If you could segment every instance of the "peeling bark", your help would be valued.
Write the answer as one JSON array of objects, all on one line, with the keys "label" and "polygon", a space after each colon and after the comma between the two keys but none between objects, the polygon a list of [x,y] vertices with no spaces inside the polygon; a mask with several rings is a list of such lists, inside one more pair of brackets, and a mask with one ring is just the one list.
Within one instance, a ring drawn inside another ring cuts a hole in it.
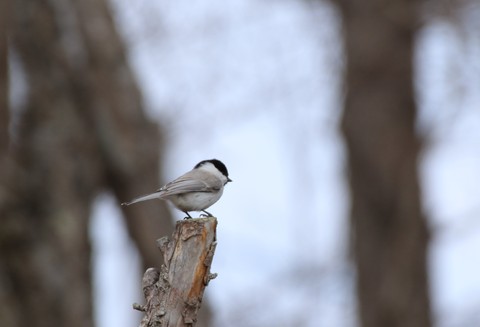
[{"label": "peeling bark", "polygon": [[146,305],[133,304],[134,309],[145,312],[145,315],[141,322],[140,327],[174,326],[178,327],[195,326],[197,319],[197,315],[201,305],[204,291],[210,280],[215,278],[217,274],[211,274],[210,269],[216,246],[216,232],[217,220],[213,217],[193,219],[178,221],[171,241],[166,236],[158,240],[157,245],[163,254],[164,263],[159,270],[152,268],[147,269],[143,277],[142,284],[144,294],[146,301]]}]

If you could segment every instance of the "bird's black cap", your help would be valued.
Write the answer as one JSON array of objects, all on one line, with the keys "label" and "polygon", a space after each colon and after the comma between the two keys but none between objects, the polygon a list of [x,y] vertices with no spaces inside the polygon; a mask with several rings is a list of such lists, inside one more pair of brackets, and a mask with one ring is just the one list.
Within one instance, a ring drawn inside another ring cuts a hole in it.
[{"label": "bird's black cap", "polygon": [[230,180],[228,177],[228,171],[225,165],[219,160],[215,159],[211,159],[209,160],[205,160],[198,163],[194,168],[194,169],[198,168],[203,165],[207,163],[211,163],[224,175]]}]

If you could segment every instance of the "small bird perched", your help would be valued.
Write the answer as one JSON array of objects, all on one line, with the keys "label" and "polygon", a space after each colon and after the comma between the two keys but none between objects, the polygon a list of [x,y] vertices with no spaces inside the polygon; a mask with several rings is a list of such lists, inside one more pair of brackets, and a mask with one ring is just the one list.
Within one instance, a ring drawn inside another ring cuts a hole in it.
[{"label": "small bird perched", "polygon": [[225,165],[219,160],[215,159],[200,161],[192,170],[172,181],[153,193],[138,197],[129,202],[125,202],[120,205],[127,206],[135,203],[152,199],[157,199],[168,200],[177,208],[187,215],[186,219],[192,218],[188,211],[201,211],[207,214],[208,217],[213,215],[205,210],[218,201],[222,195],[224,187],[227,183],[232,181],[228,176],[228,171]]}]

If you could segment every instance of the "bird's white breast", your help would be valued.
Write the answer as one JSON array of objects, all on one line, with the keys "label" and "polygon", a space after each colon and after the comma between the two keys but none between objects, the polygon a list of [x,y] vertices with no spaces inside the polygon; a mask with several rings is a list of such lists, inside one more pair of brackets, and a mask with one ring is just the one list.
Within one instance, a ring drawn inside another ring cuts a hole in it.
[{"label": "bird's white breast", "polygon": [[214,193],[208,192],[193,192],[181,194],[174,195],[168,198],[176,207],[182,211],[198,211],[205,210],[219,200],[222,195],[223,191],[223,186],[219,191]]}]

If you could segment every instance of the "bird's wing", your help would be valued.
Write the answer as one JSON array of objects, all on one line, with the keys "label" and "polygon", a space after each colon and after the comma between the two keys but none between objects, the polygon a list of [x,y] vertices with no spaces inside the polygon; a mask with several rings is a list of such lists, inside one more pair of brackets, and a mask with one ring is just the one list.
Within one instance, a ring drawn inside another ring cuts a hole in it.
[{"label": "bird's wing", "polygon": [[222,187],[222,181],[215,176],[211,175],[205,175],[205,173],[194,170],[183,175],[171,182],[167,184],[158,190],[157,191],[161,197],[167,197],[172,195],[193,192],[215,192],[219,191]]}]

